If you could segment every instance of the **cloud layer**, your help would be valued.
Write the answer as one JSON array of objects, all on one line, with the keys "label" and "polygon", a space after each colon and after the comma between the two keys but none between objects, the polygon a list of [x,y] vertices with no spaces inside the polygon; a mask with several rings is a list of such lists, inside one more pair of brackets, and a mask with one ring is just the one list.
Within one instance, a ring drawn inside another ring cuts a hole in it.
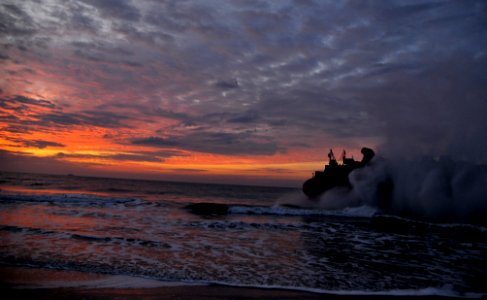
[{"label": "cloud layer", "polygon": [[131,147],[145,147],[145,151],[168,150],[229,156],[270,157],[290,162],[317,161],[323,158],[324,147],[348,147],[356,151],[364,144],[392,153],[410,151],[416,154],[449,155],[487,162],[486,126],[482,115],[487,109],[485,90],[487,83],[487,4],[483,1],[372,1],[325,2],[321,1],[97,1],[41,1],[6,1],[0,5],[0,114],[2,137],[20,145],[42,148],[70,146],[64,142],[20,134],[32,132],[53,132],[81,127],[103,129],[106,141],[135,153]]}]

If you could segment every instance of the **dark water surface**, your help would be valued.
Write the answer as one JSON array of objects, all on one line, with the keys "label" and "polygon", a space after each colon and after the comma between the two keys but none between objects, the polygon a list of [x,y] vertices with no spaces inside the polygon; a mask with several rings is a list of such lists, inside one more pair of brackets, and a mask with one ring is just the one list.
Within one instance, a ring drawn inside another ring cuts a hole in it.
[{"label": "dark water surface", "polygon": [[[369,206],[333,211],[292,209],[274,205],[279,199],[300,194],[296,189],[178,183],[28,174],[0,173],[0,264],[140,277],[172,282],[201,283],[217,283],[258,287],[280,287],[327,291],[385,292],[414,294],[426,290],[438,291],[448,295],[485,295],[487,291],[487,231],[485,227],[463,224],[434,224],[379,214]],[[230,206],[229,214],[221,216],[203,216],[191,214],[183,206],[198,202],[224,203]]]}]

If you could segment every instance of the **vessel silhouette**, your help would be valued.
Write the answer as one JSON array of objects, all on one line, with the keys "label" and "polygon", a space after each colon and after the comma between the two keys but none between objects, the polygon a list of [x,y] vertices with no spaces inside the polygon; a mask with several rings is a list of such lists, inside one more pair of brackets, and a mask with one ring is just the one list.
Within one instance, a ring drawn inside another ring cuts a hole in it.
[{"label": "vessel silhouette", "polygon": [[372,149],[364,147],[361,150],[363,157],[361,161],[356,161],[352,158],[347,158],[345,150],[343,152],[341,165],[338,163],[331,148],[328,155],[329,163],[323,171],[315,171],[313,177],[304,182],[302,190],[308,198],[315,198],[332,188],[341,186],[350,188],[351,186],[348,176],[355,169],[364,167],[374,156],[375,154]]}]

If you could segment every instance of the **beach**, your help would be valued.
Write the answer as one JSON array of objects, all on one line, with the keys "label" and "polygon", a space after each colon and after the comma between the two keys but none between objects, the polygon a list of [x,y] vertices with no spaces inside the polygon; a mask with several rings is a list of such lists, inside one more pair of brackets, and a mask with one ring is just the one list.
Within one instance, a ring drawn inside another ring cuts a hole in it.
[{"label": "beach", "polygon": [[125,278],[108,275],[56,270],[6,267],[1,267],[0,270],[3,293],[9,300],[19,297],[26,298],[44,299],[59,298],[82,299],[90,298],[103,299],[109,298],[128,299],[249,299],[319,299],[321,295],[312,293],[284,290],[235,287],[211,285],[169,284],[147,279],[133,278]]},{"label": "beach", "polygon": [[446,297],[439,295],[382,295],[352,294],[346,294],[318,293],[285,289],[240,287],[219,285],[197,285],[159,282],[155,280],[80,272],[12,267],[1,266],[0,271],[0,282],[4,299],[28,298],[43,299],[170,299],[346,299],[350,298],[368,299],[387,298],[392,297],[397,298],[432,299],[441,299]]}]

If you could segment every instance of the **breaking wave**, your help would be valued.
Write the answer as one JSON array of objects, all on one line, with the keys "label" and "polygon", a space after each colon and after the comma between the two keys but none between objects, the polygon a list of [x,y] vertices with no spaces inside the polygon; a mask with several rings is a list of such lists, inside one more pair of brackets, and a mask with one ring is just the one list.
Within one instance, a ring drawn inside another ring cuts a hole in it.
[{"label": "breaking wave", "polygon": [[3,202],[28,202],[37,203],[66,204],[81,206],[131,206],[139,205],[145,202],[143,200],[135,198],[120,198],[102,197],[97,195],[81,194],[39,194],[1,193],[0,198]]},{"label": "breaking wave", "polygon": [[229,206],[229,214],[244,214],[265,215],[288,216],[326,216],[349,217],[373,217],[378,210],[374,208],[366,205],[358,207],[347,207],[343,209],[334,210],[314,209],[299,208],[280,206],[267,207],[255,206]]}]

